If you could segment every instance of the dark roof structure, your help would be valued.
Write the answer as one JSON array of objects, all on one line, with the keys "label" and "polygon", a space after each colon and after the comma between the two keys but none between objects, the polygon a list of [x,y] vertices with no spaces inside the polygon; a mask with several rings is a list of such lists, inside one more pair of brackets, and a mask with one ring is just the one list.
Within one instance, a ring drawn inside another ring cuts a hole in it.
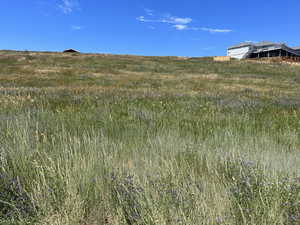
[{"label": "dark roof structure", "polygon": [[68,50],[64,50],[63,53],[78,53],[80,52],[73,49],[66,49]]}]

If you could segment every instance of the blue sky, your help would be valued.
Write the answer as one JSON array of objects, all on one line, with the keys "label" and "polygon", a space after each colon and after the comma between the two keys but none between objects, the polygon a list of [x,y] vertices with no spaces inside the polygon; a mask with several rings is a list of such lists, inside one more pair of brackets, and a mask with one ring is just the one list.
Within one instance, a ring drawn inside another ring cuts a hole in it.
[{"label": "blue sky", "polygon": [[69,48],[77,49],[83,52],[91,52],[121,54],[156,55],[198,56],[225,55],[227,46],[246,41],[258,41],[267,40],[286,43],[291,46],[300,46],[300,0],[250,0],[187,0],[183,1],[173,0],[3,0],[0,7],[0,49],[47,51],[59,51]]}]

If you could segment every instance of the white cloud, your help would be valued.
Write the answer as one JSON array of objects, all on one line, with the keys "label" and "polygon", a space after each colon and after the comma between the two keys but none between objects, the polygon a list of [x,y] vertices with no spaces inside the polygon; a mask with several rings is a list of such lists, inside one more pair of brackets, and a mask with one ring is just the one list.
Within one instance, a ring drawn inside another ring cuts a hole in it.
[{"label": "white cloud", "polygon": [[169,19],[168,17],[166,21],[167,23],[178,24],[188,24],[192,22],[192,19],[187,17],[188,18],[173,17],[169,17]]},{"label": "white cloud", "polygon": [[217,29],[211,28],[201,27],[203,28],[199,28],[203,31],[207,31],[213,34],[216,33],[229,33],[233,31],[234,30],[228,29]]},{"label": "white cloud", "polygon": [[179,31],[185,30],[198,31],[203,31],[208,32],[212,34],[219,33],[229,33],[233,31],[234,30],[228,29],[221,29],[202,27],[197,27],[189,26],[193,23],[193,19],[189,17],[179,17],[173,16],[169,14],[162,16],[159,17],[154,15],[153,10],[147,9],[145,8],[144,10],[146,14],[145,16],[140,16],[136,18],[139,21],[145,23],[163,23],[168,24],[174,28]]},{"label": "white cloud", "polygon": [[181,24],[177,24],[172,26],[175,27],[176,30],[184,30],[188,29],[188,26],[186,25]]},{"label": "white cloud", "polygon": [[145,17],[144,16],[140,16],[136,18],[138,21],[142,22],[146,22],[145,19]]},{"label": "white cloud", "polygon": [[153,18],[149,19],[144,16],[140,16],[136,18],[138,21],[143,22],[159,23],[176,24],[182,24],[182,25],[191,23],[192,21],[192,19],[190,18],[184,18],[169,16],[165,16],[161,18]]},{"label": "white cloud", "polygon": [[76,0],[60,0],[60,3],[57,5],[58,7],[63,13],[68,14],[72,13],[74,10],[79,9],[79,2]]},{"label": "white cloud", "polygon": [[73,30],[80,30],[84,28],[81,26],[76,25],[72,25],[71,28]]},{"label": "white cloud", "polygon": [[208,32],[212,34],[219,33],[229,33],[233,31],[234,30],[228,29],[218,29],[203,27],[190,27],[187,25],[175,25],[172,27],[174,27],[178,30],[185,30],[200,31],[204,31]]}]

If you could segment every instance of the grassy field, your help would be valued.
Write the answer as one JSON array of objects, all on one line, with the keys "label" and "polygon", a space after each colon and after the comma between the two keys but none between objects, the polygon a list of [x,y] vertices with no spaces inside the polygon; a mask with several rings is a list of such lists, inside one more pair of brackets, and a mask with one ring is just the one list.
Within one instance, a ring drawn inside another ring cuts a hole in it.
[{"label": "grassy field", "polygon": [[300,67],[275,63],[264,64],[249,61],[213,62],[211,58],[192,58],[101,55],[0,51],[0,224],[7,225],[19,224],[64,225],[201,225],[300,225]]}]

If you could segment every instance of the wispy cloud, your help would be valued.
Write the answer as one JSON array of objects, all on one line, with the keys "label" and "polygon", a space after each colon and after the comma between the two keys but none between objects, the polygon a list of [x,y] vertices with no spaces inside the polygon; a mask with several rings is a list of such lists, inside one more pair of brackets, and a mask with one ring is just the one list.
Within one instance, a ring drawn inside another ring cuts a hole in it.
[{"label": "wispy cloud", "polygon": [[168,17],[166,21],[169,23],[174,24],[188,24],[192,22],[192,19],[188,17],[184,18],[169,16],[171,17]]},{"label": "wispy cloud", "polygon": [[74,31],[76,30],[80,30],[84,28],[81,26],[76,25],[72,25],[71,28],[71,30],[75,30]]},{"label": "wispy cloud", "polygon": [[233,31],[234,30],[228,29],[211,28],[205,27],[198,27],[192,26],[194,20],[192,18],[188,17],[179,17],[173,16],[169,14],[161,16],[159,16],[155,15],[154,10],[148,9],[144,9],[145,13],[145,15],[137,17],[136,19],[141,22],[146,23],[161,23],[168,24],[172,27],[179,31],[187,30],[194,31],[203,31],[208,32],[212,34],[221,33],[229,33]]},{"label": "wispy cloud", "polygon": [[211,28],[201,27],[203,28],[199,28],[203,31],[207,31],[213,34],[216,33],[229,33],[233,31],[234,30],[228,29],[219,29]]},{"label": "wispy cloud", "polygon": [[144,16],[140,16],[136,18],[138,21],[143,22],[149,22],[147,21],[146,20]]},{"label": "wispy cloud", "polygon": [[204,31],[208,32],[212,34],[219,33],[228,33],[234,31],[230,29],[219,29],[203,27],[190,27],[187,25],[182,25],[176,24],[178,25],[173,25],[173,27],[177,30],[185,30],[200,31]]},{"label": "wispy cloud", "polygon": [[172,26],[177,30],[184,30],[188,29],[188,26],[186,25],[181,24],[177,24]]},{"label": "wispy cloud", "polygon": [[161,18],[147,18],[144,16],[140,16],[136,18],[138,21],[143,22],[159,23],[174,24],[178,25],[183,24],[188,24],[192,22],[192,19],[190,18],[183,18],[170,16],[166,16]]},{"label": "wispy cloud", "polygon": [[60,1],[57,6],[58,6],[58,7],[63,13],[67,14],[71,14],[74,10],[79,9],[80,5],[78,1],[79,0],[60,0]]},{"label": "wispy cloud", "polygon": [[161,16],[159,16],[155,15],[155,11],[151,9],[145,8],[144,7],[145,15],[137,17],[136,19],[141,22],[160,23],[172,24],[179,25],[183,25],[188,24],[192,22],[192,18],[186,17],[179,17],[173,16],[169,14]]}]

